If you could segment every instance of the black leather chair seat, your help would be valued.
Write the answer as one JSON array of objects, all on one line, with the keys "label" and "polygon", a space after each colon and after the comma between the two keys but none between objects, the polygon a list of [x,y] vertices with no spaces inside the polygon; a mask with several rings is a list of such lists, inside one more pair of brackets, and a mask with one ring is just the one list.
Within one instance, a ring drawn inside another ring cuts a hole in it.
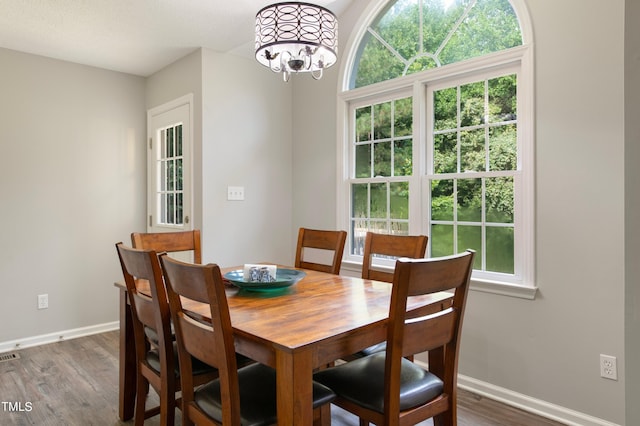
[{"label": "black leather chair seat", "polygon": [[357,356],[361,357],[365,357],[373,354],[382,352],[386,351],[386,342],[382,342],[364,349],[363,350],[356,353]]},{"label": "black leather chair seat", "polygon": [[[246,426],[257,426],[274,424],[277,420],[276,389],[276,374],[274,369],[258,363],[254,363],[238,370],[241,414],[241,425]],[[195,391],[194,401],[205,413],[218,422],[222,422],[222,408],[219,378]],[[314,381],[313,386],[313,404],[314,408],[332,401],[336,396],[332,390]]]},{"label": "black leather chair seat", "polygon": [[[194,375],[198,375],[208,373],[216,370],[216,369],[201,361],[195,358],[192,358],[192,369]],[[153,349],[147,352],[147,356],[146,359],[149,366],[154,370],[160,373],[160,359],[158,351]],[[179,377],[179,369],[177,343],[173,342],[174,359],[176,360],[175,367],[174,369],[176,377]]]},{"label": "black leather chair seat", "polygon": [[[156,345],[158,344],[159,339],[156,331],[150,327],[144,326],[144,332],[148,339]],[[171,323],[171,338],[174,342],[176,338],[173,323]]]},{"label": "black leather chair seat", "polygon": [[[329,387],[340,397],[380,413],[384,412],[384,398],[385,386],[384,382],[385,362],[386,353],[377,353],[367,357],[358,359],[338,366],[319,371],[313,376],[316,381]],[[433,399],[443,392],[443,383],[438,377],[406,359],[402,359],[400,401],[400,410],[406,410],[425,403]]]}]

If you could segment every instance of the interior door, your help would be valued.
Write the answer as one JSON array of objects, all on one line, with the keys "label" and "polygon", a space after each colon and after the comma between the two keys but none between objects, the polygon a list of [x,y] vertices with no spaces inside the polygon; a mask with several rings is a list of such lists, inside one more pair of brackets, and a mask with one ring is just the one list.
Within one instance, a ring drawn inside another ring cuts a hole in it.
[{"label": "interior door", "polygon": [[148,216],[147,221],[147,232],[168,232],[192,229],[191,217],[192,209],[192,181],[191,177],[192,161],[191,155],[192,149],[192,127],[193,95],[188,95],[152,109],[147,112],[148,134],[148,167],[147,192],[148,196],[147,207]]}]

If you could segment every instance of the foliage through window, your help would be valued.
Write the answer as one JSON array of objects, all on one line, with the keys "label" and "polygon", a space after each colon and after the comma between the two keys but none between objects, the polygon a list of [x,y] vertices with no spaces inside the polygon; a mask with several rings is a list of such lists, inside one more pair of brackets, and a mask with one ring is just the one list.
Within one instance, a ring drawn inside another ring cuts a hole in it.
[{"label": "foliage through window", "polygon": [[[532,193],[533,172],[522,168],[532,163],[522,153],[530,154],[531,135],[522,130],[532,128],[531,123],[523,127],[521,105],[529,105],[530,90],[521,91],[529,82],[521,74],[522,54],[503,55],[524,43],[517,15],[509,0],[398,0],[387,4],[369,25],[360,41],[349,77],[349,89],[377,84],[376,88],[343,93],[342,98],[347,104],[349,132],[348,167],[344,191],[348,196],[350,238],[347,259],[358,261],[367,231],[405,235],[422,233],[429,235],[429,256],[441,256],[461,252],[468,248],[476,250],[474,277],[498,282],[525,283],[524,270],[531,271],[531,250],[523,229],[532,228]],[[453,74],[446,73],[449,65],[462,62]],[[478,59],[491,53],[496,61]],[[401,83],[386,82],[403,76]]]},{"label": "foliage through window", "polygon": [[514,177],[517,171],[517,118],[516,75],[508,75],[432,91],[433,128],[432,171],[429,175],[431,186],[431,255],[436,256],[454,254],[469,248],[477,250],[474,269],[514,274]]},{"label": "foliage through window", "polygon": [[359,46],[360,54],[352,74],[351,89],[434,68],[518,46],[522,44],[522,38],[517,17],[508,0],[399,0],[390,4],[369,27]]},{"label": "foliage through window", "polygon": [[357,180],[352,185],[352,246],[355,253],[362,254],[366,230],[385,233],[407,235],[408,229],[409,187],[407,178],[413,174],[412,149],[413,145],[412,130],[412,99],[408,97],[363,106],[355,109],[355,176]]}]

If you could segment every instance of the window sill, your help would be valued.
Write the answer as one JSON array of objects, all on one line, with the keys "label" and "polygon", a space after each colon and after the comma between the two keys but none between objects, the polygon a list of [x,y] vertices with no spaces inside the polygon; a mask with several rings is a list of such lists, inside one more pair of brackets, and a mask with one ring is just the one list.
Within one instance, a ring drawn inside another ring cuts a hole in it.
[{"label": "window sill", "polygon": [[[509,283],[475,279],[472,278],[470,290],[475,291],[494,294],[531,300],[534,300],[536,296],[538,288],[519,285]],[[360,277],[362,264],[350,261],[343,261],[342,264],[341,273],[348,276]],[[393,268],[380,267],[381,270],[390,270]]]}]

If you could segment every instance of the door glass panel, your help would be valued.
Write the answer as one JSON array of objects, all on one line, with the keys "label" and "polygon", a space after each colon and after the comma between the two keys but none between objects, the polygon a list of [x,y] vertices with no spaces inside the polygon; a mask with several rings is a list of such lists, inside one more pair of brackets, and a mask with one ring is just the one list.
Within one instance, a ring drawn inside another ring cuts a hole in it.
[{"label": "door glass panel", "polygon": [[159,131],[159,140],[161,145],[159,151],[158,167],[159,173],[158,177],[159,181],[157,187],[159,191],[160,224],[173,225],[179,225],[183,224],[184,209],[183,184],[184,180],[183,173],[183,149],[182,124],[168,127]]}]

